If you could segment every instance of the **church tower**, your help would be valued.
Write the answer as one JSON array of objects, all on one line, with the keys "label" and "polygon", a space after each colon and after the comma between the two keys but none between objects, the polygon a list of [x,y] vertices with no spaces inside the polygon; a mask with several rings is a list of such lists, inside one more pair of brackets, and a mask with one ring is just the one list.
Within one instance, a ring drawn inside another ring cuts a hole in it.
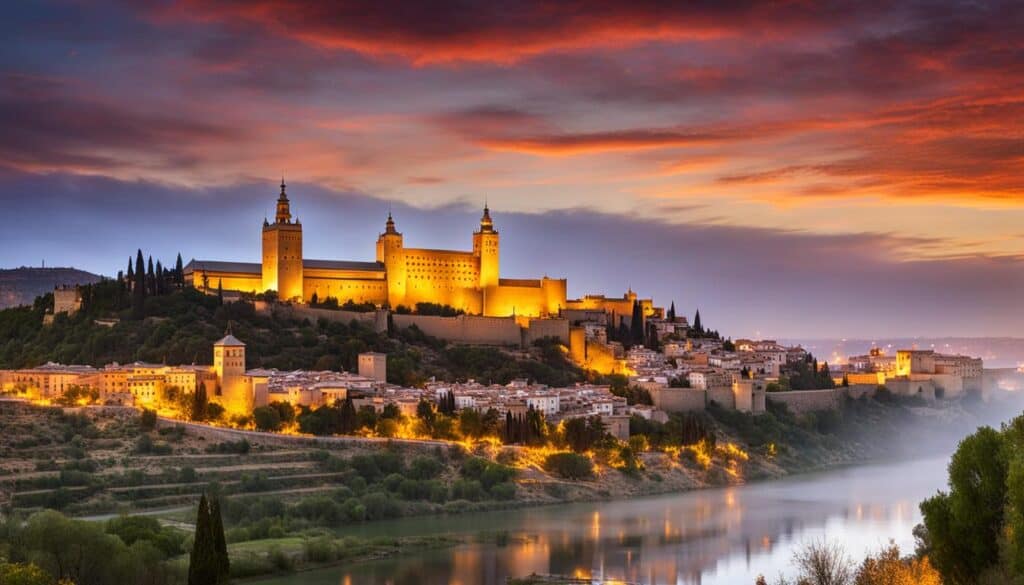
[{"label": "church tower", "polygon": [[392,310],[405,302],[407,282],[407,273],[403,247],[403,235],[397,231],[391,212],[389,210],[384,232],[380,234],[377,243],[377,252],[376,257],[377,261],[383,264],[385,268],[387,281],[387,298],[389,306]]},{"label": "church tower", "polygon": [[245,344],[229,333],[214,344],[214,371],[216,375],[219,391],[215,398],[230,414],[250,414],[253,406],[253,398],[249,380],[245,374]]},{"label": "church tower", "polygon": [[290,203],[286,194],[286,186],[282,178],[280,194],[276,206],[275,222],[270,223],[265,220],[263,227],[262,258],[262,290],[277,290],[279,300],[304,300],[303,283],[302,234],[301,223],[296,219],[293,223],[290,211]]},{"label": "church tower", "polygon": [[479,259],[479,286],[484,289],[499,286],[499,234],[494,228],[487,204],[485,205],[479,231],[473,233],[473,255]]}]

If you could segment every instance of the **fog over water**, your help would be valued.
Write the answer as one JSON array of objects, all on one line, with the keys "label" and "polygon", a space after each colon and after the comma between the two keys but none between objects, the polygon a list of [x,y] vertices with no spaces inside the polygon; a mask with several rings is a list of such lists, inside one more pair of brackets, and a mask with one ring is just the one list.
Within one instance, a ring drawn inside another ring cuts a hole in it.
[{"label": "fog over water", "polygon": [[758,573],[773,577],[788,570],[793,551],[807,540],[824,537],[841,539],[853,557],[876,549],[892,539],[907,553],[913,550],[912,528],[921,520],[917,503],[945,485],[946,457],[938,456],[910,462],[864,466],[752,485],[622,501],[571,505],[438,518],[418,518],[366,525],[347,532],[364,536],[487,533],[482,542],[343,568],[336,568],[272,580],[264,583],[317,585],[361,583],[404,585],[462,583],[503,584],[507,576],[523,576],[531,573],[577,575],[639,583],[752,584]]}]

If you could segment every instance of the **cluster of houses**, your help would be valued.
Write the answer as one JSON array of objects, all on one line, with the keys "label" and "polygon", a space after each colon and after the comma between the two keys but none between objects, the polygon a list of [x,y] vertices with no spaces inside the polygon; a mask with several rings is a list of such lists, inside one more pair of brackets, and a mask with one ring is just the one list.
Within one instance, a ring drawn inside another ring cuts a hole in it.
[{"label": "cluster of houses", "polygon": [[[896,394],[933,400],[986,392],[981,358],[942,354],[929,350],[907,349],[890,356],[880,349],[826,366],[834,384],[791,391],[784,382],[795,367],[808,368],[808,352],[800,346],[786,346],[771,340],[726,340],[702,330],[698,314],[692,327],[685,317],[676,317],[674,307],[666,311],[630,291],[618,299],[592,295],[573,302],[558,318],[566,322],[570,358],[587,369],[627,376],[631,385],[648,391],[654,405],[629,405],[606,386],[585,384],[566,388],[551,388],[520,379],[507,385],[483,385],[473,381],[458,383],[429,382],[422,388],[405,388],[387,382],[387,356],[379,353],[359,354],[357,373],[325,371],[284,371],[246,368],[245,343],[229,334],[214,344],[214,365],[111,364],[101,368],[50,363],[34,368],[0,371],[0,391],[43,402],[66,402],[69,395],[80,401],[158,408],[202,390],[212,402],[220,403],[230,415],[250,415],[254,408],[276,402],[313,407],[351,398],[357,407],[370,406],[381,412],[390,403],[406,414],[414,414],[421,399],[435,401],[452,394],[456,407],[516,414],[536,410],[550,420],[598,414],[615,435],[628,436],[628,420],[632,414],[663,421],[669,412],[701,411],[711,405],[757,414],[765,412],[768,400],[780,402],[797,411],[836,408],[844,396],[873,395],[881,386]],[[73,311],[78,301],[73,289],[59,289],[62,312]],[[642,342],[628,330],[639,320],[643,328]]]}]

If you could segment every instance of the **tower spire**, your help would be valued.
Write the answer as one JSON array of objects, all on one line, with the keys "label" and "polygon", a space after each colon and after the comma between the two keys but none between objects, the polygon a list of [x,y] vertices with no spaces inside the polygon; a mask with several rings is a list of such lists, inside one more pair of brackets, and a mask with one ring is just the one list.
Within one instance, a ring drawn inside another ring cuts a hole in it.
[{"label": "tower spire", "polygon": [[290,204],[286,192],[286,185],[282,174],[281,186],[280,184],[281,189],[277,203],[275,219],[275,223],[281,224],[284,223],[291,223]]},{"label": "tower spire", "polygon": [[485,204],[482,217],[480,223],[480,232],[494,232],[493,222],[490,216],[488,203],[485,198]]}]

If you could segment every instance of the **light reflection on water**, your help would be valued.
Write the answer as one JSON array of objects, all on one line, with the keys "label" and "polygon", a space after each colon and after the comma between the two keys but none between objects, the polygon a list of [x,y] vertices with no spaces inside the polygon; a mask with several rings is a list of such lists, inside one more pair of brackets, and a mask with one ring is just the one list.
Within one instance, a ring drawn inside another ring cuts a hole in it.
[{"label": "light reflection on water", "polygon": [[946,456],[909,462],[858,467],[773,482],[624,501],[557,506],[439,518],[415,518],[360,526],[345,533],[367,536],[489,533],[483,542],[352,566],[328,569],[264,582],[268,585],[412,584],[504,584],[506,577],[536,573],[623,580],[630,583],[723,584],[752,584],[759,573],[771,578],[788,570],[793,551],[807,540],[824,537],[840,539],[854,558],[893,539],[907,554],[913,550],[912,527],[920,521],[918,503],[945,485]]}]

